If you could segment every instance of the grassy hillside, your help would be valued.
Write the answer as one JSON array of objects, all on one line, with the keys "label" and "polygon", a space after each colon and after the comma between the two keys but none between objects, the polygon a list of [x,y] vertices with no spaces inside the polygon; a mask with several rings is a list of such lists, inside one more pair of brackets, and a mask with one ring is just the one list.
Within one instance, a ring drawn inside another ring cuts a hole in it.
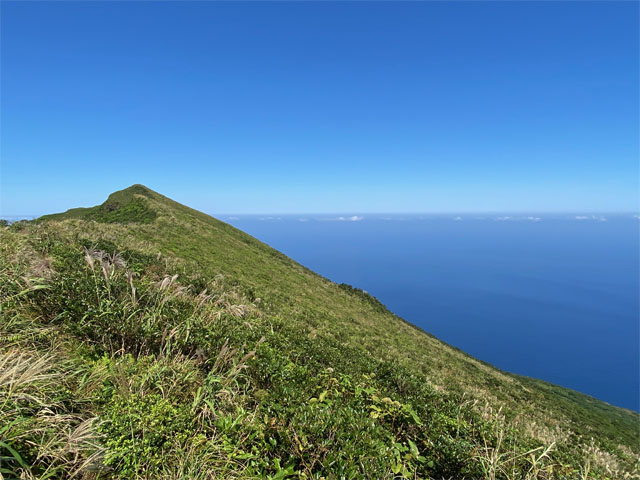
[{"label": "grassy hillside", "polygon": [[510,479],[595,478],[639,478],[639,415],[567,389],[501,371],[440,341],[389,312],[379,301],[353,286],[334,284],[232,226],[175,202],[138,184],[112,195],[100,206],[45,216],[33,222],[17,224],[0,229],[0,473],[7,478],[115,478],[119,479],[292,478],[491,478]]}]

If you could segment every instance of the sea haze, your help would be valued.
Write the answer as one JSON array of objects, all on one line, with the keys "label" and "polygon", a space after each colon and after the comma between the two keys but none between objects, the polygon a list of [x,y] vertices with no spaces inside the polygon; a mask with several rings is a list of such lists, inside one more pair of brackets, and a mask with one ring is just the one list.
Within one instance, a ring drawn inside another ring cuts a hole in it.
[{"label": "sea haze", "polygon": [[583,392],[615,405],[639,411],[639,337],[639,219],[632,215],[478,215],[416,216],[350,214],[346,215],[246,216],[218,216],[335,282],[345,282],[368,291],[395,313],[441,339],[504,370],[542,379]]}]

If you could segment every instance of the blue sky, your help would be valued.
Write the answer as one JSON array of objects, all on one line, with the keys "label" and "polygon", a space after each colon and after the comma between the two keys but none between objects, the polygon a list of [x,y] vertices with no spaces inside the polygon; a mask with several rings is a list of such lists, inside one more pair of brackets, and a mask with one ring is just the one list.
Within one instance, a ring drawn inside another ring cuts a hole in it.
[{"label": "blue sky", "polygon": [[639,182],[638,3],[634,2],[350,2],[346,3],[102,2],[2,2],[2,115],[1,214],[34,215],[101,203],[110,192],[139,182],[188,205],[212,213],[567,211],[637,211]]}]

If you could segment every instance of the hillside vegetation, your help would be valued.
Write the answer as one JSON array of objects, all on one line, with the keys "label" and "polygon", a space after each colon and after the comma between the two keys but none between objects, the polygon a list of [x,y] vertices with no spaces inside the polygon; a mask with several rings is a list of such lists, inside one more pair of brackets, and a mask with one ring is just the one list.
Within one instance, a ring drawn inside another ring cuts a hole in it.
[{"label": "hillside vegetation", "polygon": [[138,184],[112,195],[100,206],[74,210],[0,228],[0,478],[226,479],[241,478],[298,479],[486,478],[491,479],[618,479],[639,477],[639,415],[567,389],[501,371],[444,343],[389,312],[379,301],[355,287],[331,282],[228,224],[179,204]]}]

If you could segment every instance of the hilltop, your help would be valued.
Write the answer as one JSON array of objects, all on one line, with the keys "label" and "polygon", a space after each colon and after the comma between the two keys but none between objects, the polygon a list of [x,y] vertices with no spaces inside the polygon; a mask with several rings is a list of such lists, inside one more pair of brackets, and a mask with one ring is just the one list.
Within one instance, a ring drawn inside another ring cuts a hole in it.
[{"label": "hilltop", "polygon": [[22,478],[188,478],[474,478],[527,479],[639,477],[639,414],[546,382],[503,372],[450,346],[393,314],[378,300],[354,286],[333,283],[232,226],[176,202],[139,184],[111,194],[103,204],[89,208],[78,208],[0,229],[1,309],[0,348],[0,474]]}]

